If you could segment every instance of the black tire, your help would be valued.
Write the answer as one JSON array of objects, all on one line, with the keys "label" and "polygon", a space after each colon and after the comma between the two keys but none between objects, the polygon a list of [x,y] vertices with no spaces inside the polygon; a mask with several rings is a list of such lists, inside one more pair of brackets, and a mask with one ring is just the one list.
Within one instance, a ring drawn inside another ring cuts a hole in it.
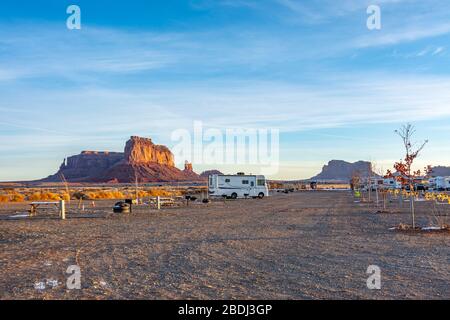
[{"label": "black tire", "polygon": [[259,199],[263,199],[265,195],[263,194],[265,193],[260,192],[262,193],[259,193],[258,197]]},{"label": "black tire", "polygon": [[122,202],[117,202],[113,208],[113,212],[116,213],[129,213],[131,212],[131,208],[129,204]]},{"label": "black tire", "polygon": [[235,199],[233,200],[237,199],[238,196],[237,193],[232,193],[231,195],[231,199]]}]

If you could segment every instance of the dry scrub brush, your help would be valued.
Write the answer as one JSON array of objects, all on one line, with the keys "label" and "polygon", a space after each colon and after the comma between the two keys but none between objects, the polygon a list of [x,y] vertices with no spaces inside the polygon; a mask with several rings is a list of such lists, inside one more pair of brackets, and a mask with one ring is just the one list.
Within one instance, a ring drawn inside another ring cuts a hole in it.
[{"label": "dry scrub brush", "polygon": [[179,196],[184,193],[180,190],[175,190],[163,188],[155,188],[141,189],[136,192],[135,190],[125,188],[121,190],[117,189],[92,189],[73,191],[75,190],[69,190],[70,194],[65,191],[51,190],[53,191],[41,190],[38,191],[29,189],[23,189],[19,191],[12,189],[4,189],[0,191],[0,202],[13,202],[36,201],[56,201],[63,200],[68,201],[72,199],[81,200],[103,200],[101,199],[110,200],[132,198],[136,198],[136,194],[139,198],[154,197],[158,196],[165,197]]}]

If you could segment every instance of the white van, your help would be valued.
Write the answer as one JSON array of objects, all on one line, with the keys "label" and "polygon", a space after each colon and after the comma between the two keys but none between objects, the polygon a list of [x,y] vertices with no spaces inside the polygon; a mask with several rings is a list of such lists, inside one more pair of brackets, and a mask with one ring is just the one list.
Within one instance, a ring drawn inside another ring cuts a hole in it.
[{"label": "white van", "polygon": [[247,175],[243,174],[231,175],[219,175],[215,174],[209,176],[208,182],[209,196],[225,197],[233,199],[251,197],[255,198],[257,197],[261,199],[269,195],[269,192],[265,176],[261,175]]}]

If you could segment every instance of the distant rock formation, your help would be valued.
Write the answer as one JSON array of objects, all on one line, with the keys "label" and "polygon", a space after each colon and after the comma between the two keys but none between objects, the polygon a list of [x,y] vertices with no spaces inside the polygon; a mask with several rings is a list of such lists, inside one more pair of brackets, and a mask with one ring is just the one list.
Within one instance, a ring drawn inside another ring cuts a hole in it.
[{"label": "distant rock formation", "polygon": [[190,163],[187,161],[185,161],[185,164],[184,171],[189,172],[193,172],[193,167],[192,163]]},{"label": "distant rock formation", "polygon": [[354,163],[350,163],[345,161],[339,160],[333,160],[323,167],[322,172],[315,176],[310,179],[313,180],[322,180],[345,181],[349,181],[355,173],[362,177],[368,177],[371,173],[371,166],[370,162],[363,161],[359,161]]},{"label": "distant rock formation", "polygon": [[127,142],[125,148],[125,161],[130,164],[138,164],[155,163],[168,166],[174,167],[174,157],[170,150],[166,146],[158,145],[153,144],[151,139],[132,136]]},{"label": "distant rock formation", "polygon": [[431,175],[436,177],[441,176],[450,176],[450,167],[440,166],[436,166],[438,167],[433,167],[432,170]]},{"label": "distant rock formation", "polygon": [[183,172],[186,177],[190,177],[191,180],[201,180],[201,177],[194,172],[193,169],[193,165],[187,161],[186,160]]},{"label": "distant rock formation", "polygon": [[113,152],[82,151],[79,155],[69,157],[64,160],[57,174],[53,179],[47,178],[52,181],[61,181],[60,173],[63,173],[66,180],[68,181],[89,179],[89,177],[101,175],[114,165],[123,160],[123,153]]},{"label": "distant rock formation", "polygon": [[62,174],[68,182],[95,182],[134,183],[137,179],[138,183],[157,182],[184,181],[197,181],[201,180],[200,176],[195,173],[191,164],[187,170],[181,170],[175,167],[173,154],[167,147],[160,145],[155,145],[150,139],[133,136],[126,144],[124,153],[114,152],[107,152],[85,151],[78,155],[72,156],[65,160],[56,174],[42,180],[45,182],[60,182]]},{"label": "distant rock formation", "polygon": [[211,175],[217,174],[218,175],[222,175],[223,173],[217,170],[209,170],[202,172],[200,175],[201,178],[204,179],[209,179],[207,178]]}]

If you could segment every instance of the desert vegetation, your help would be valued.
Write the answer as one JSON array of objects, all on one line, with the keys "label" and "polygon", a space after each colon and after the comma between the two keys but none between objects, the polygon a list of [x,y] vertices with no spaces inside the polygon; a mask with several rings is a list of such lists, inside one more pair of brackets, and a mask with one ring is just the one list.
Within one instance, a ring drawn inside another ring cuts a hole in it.
[{"label": "desert vegetation", "polygon": [[5,203],[13,203],[31,201],[56,201],[63,200],[67,201],[74,200],[109,200],[131,198],[141,198],[161,196],[164,197],[181,196],[186,193],[186,190],[181,188],[170,188],[158,187],[146,188],[142,187],[137,189],[128,187],[106,188],[90,188],[66,189],[28,188],[18,188],[0,189],[0,202]]}]

